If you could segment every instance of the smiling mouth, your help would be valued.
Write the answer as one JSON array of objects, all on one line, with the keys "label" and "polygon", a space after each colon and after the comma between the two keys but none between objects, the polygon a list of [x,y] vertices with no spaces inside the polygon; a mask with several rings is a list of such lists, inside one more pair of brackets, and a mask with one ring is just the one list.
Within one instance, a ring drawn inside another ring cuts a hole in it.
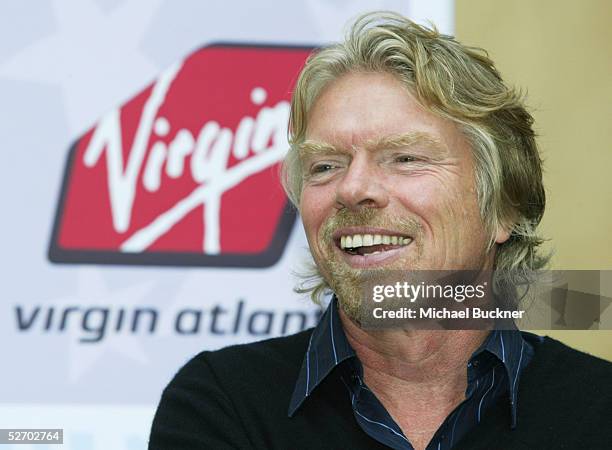
[{"label": "smiling mouth", "polygon": [[335,241],[339,248],[344,252],[351,255],[373,255],[401,248],[410,244],[413,239],[409,237],[398,235],[368,234],[352,234],[350,235],[342,235]]}]

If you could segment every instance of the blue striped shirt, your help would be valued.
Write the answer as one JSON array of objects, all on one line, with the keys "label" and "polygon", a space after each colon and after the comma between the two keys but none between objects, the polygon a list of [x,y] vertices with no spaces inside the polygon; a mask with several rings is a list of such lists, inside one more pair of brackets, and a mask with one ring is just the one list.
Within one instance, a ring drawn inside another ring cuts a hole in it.
[{"label": "blue striped shirt", "polygon": [[[288,413],[290,418],[336,367],[341,371],[341,377],[347,390],[356,421],[369,436],[383,444],[395,449],[412,450],[412,446],[400,428],[363,380],[363,368],[347,339],[339,318],[337,300],[335,296],[314,331],[313,330],[290,404]],[[467,366],[467,387],[464,400],[446,419],[436,432],[426,450],[449,450],[479,422],[489,407],[493,406],[499,398],[505,395],[509,404],[512,429],[516,426],[518,385],[521,373],[533,356],[533,347],[526,339],[540,339],[536,335],[515,330],[492,330],[478,349],[472,355]]]}]

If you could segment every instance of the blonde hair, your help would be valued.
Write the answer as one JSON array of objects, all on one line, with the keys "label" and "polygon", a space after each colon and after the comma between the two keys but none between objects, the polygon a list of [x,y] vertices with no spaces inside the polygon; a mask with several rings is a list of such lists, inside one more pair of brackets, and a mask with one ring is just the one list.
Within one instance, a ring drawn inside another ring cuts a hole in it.
[{"label": "blonde hair", "polygon": [[[484,49],[462,45],[453,37],[439,33],[435,27],[427,28],[395,13],[375,12],[359,16],[349,29],[345,41],[316,51],[308,59],[298,79],[292,98],[289,131],[290,148],[282,167],[283,184],[289,198],[298,209],[302,185],[302,169],[297,147],[305,140],[309,111],[324,87],[334,80],[350,72],[382,72],[392,74],[414,95],[418,102],[433,113],[457,123],[472,145],[475,164],[475,180],[480,211],[485,226],[491,237],[490,246],[494,245],[494,233],[500,227],[510,231],[510,238],[498,246],[495,259],[495,286],[506,292],[528,281],[532,272],[545,266],[549,257],[540,255],[538,248],[543,241],[535,232],[545,209],[545,195],[542,179],[541,161],[532,128],[533,118],[526,109],[523,93],[507,86]],[[309,285],[296,288],[297,292],[310,292],[315,302],[328,286],[315,270],[305,277]]]}]

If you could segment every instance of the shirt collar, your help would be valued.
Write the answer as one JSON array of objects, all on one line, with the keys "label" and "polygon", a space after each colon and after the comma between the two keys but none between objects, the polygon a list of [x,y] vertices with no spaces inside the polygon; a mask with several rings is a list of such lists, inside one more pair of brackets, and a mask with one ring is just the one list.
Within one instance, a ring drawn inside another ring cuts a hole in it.
[{"label": "shirt collar", "polygon": [[515,429],[517,422],[517,403],[519,380],[522,371],[532,357],[534,352],[532,345],[525,340],[522,332],[517,329],[507,330],[494,329],[488,336],[480,347],[475,351],[470,360],[469,364],[474,364],[478,359],[481,354],[487,352],[495,356],[502,364],[506,371],[511,412],[511,426]]},{"label": "shirt collar", "polygon": [[[289,417],[293,416],[296,411],[333,369],[344,361],[357,356],[348,341],[339,318],[337,298],[334,296],[323,316],[311,334],[307,349],[289,406],[288,413]],[[493,355],[500,361],[506,370],[511,409],[512,427],[516,427],[517,392],[520,373],[533,353],[532,347],[523,338],[519,330],[503,330],[495,329],[490,333],[482,344],[472,355],[468,364],[468,370],[474,366],[478,366],[480,361],[486,353]]]},{"label": "shirt collar", "polygon": [[303,362],[290,403],[288,413],[290,418],[313,391],[330,373],[339,364],[348,359],[356,356],[346,337],[338,314],[336,297],[334,296],[323,316],[311,335]]}]

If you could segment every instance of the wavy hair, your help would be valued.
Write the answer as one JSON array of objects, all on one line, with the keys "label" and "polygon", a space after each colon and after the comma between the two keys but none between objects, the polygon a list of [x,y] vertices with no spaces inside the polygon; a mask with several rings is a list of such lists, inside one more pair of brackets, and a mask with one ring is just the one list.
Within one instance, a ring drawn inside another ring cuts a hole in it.
[{"label": "wavy hair", "polygon": [[[471,144],[475,165],[475,181],[480,212],[487,231],[491,237],[490,246],[495,245],[493,235],[500,226],[510,231],[510,238],[496,248],[494,285],[498,291],[514,292],[517,285],[527,285],[534,271],[544,267],[550,257],[539,254],[538,248],[544,240],[535,232],[545,209],[545,193],[542,180],[542,163],[536,143],[532,117],[526,108],[523,93],[506,85],[484,49],[462,45],[454,37],[442,34],[434,27],[427,28],[393,12],[374,12],[360,16],[352,23],[343,42],[315,51],[309,58],[300,74],[292,97],[289,130],[290,149],[283,163],[281,176],[286,193],[298,210],[302,184],[302,168],[297,146],[305,140],[309,112],[318,96],[330,82],[350,72],[382,72],[392,74],[403,84],[422,106],[437,115],[457,123]],[[316,302],[328,287],[314,265],[310,274],[304,274],[304,282],[296,288],[296,292],[309,293]]]}]

